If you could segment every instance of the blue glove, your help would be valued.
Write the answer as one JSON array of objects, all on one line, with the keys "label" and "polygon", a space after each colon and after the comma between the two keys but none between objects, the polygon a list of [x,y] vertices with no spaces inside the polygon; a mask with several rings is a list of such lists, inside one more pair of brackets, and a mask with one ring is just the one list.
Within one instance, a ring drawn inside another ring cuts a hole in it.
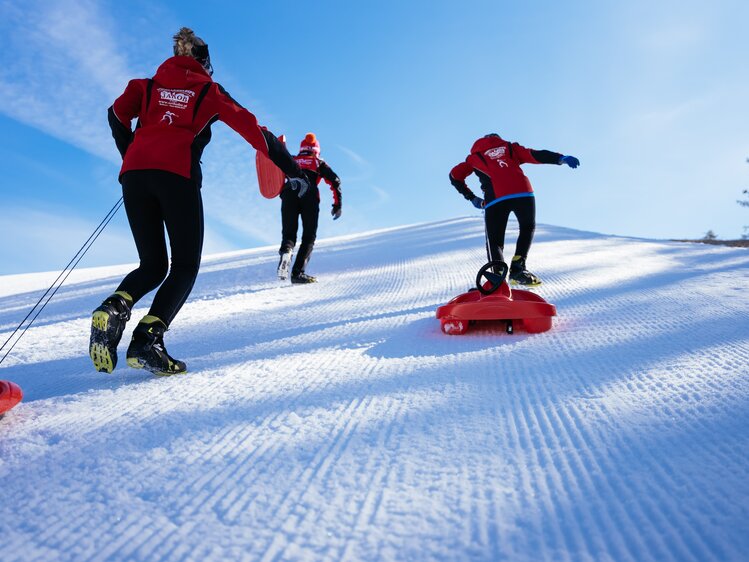
[{"label": "blue glove", "polygon": [[579,160],[575,157],[566,155],[561,157],[559,161],[560,164],[566,164],[573,169],[577,168],[580,164]]},{"label": "blue glove", "polygon": [[471,201],[471,202],[475,208],[479,209],[483,209],[484,201],[483,199],[477,196],[475,196]]},{"label": "blue glove", "polygon": [[306,192],[309,188],[309,182],[304,178],[289,178],[288,183],[290,187],[293,191],[298,191],[298,196],[299,198],[303,197]]}]

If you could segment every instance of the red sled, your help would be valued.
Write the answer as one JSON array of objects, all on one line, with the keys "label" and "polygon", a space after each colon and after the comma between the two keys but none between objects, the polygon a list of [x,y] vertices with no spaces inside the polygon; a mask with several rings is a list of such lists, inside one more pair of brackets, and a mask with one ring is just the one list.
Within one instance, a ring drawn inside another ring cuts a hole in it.
[{"label": "red sled", "polygon": [[[256,154],[256,168],[260,193],[266,198],[271,199],[278,196],[284,184],[286,178],[284,173],[266,156],[258,151]],[[280,135],[279,140],[285,144],[285,135]]]},{"label": "red sled", "polygon": [[507,321],[506,330],[511,335],[517,327],[529,333],[542,333],[552,328],[552,317],[556,316],[556,307],[529,290],[511,290],[506,281],[508,267],[502,262],[488,262],[478,273],[476,283],[477,287],[454,298],[446,304],[437,308],[436,317],[441,321],[441,330],[447,335],[461,335],[467,332],[471,322],[482,320]]},{"label": "red sled", "polygon": [[21,402],[23,395],[20,387],[14,383],[7,381],[0,380],[0,418],[8,411]]}]

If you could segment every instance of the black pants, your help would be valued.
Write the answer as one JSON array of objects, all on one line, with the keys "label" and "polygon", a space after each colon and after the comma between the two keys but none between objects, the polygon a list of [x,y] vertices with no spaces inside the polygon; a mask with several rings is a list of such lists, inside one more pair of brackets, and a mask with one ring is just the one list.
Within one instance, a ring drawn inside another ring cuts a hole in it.
[{"label": "black pants", "polygon": [[511,212],[515,214],[519,225],[519,235],[517,240],[515,254],[526,258],[532,242],[535,230],[535,197],[529,196],[503,200],[494,204],[485,210],[485,218],[487,249],[487,253],[490,261],[506,261],[503,254],[505,239],[505,235],[508,219]]},{"label": "black pants", "polygon": [[282,241],[279,253],[283,254],[293,249],[296,243],[299,219],[301,217],[303,231],[300,247],[292,268],[292,275],[303,273],[312,253],[316,238],[319,216],[319,192],[317,188],[311,187],[302,198],[298,197],[297,192],[285,187],[280,195],[282,202],[281,210],[282,220]]},{"label": "black pants", "polygon": [[[125,208],[140,260],[139,267],[127,275],[117,290],[129,292],[135,303],[158,286],[149,314],[156,316],[168,326],[181,308],[191,291],[199,269],[201,257],[204,230],[202,200],[200,190],[193,181],[173,173],[157,170],[139,170],[126,172],[121,179]],[[168,234],[171,253],[171,269],[169,267],[164,227]]]}]

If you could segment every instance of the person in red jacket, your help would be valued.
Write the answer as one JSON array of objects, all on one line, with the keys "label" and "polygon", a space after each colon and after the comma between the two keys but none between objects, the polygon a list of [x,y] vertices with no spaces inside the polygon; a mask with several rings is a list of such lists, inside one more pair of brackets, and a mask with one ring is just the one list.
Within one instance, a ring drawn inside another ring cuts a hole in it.
[{"label": "person in red jacket", "polygon": [[[127,353],[127,365],[163,375],[186,372],[186,364],[171,357],[164,347],[163,335],[191,292],[200,264],[204,230],[201,191],[202,176],[200,158],[211,137],[211,125],[218,120],[223,121],[257,150],[268,156],[295,184],[306,185],[305,176],[285,147],[274,135],[258,124],[254,115],[234,100],[221,85],[213,81],[208,45],[188,28],[182,28],[174,37],[174,56],[162,63],[153,78],[131,80],[123,93],[108,110],[109,122],[116,145],[124,159],[119,175],[125,208],[140,260],[139,266],[125,277],[117,288],[93,313],[89,352],[96,370],[111,373],[117,363],[117,347],[134,304],[158,286],[149,312],[135,328]],[[171,253],[170,268],[164,231],[166,227]],[[131,130],[131,121],[137,118],[135,129]]]},{"label": "person in red jacket", "polygon": [[[478,208],[484,210],[488,253],[490,261],[505,261],[503,253],[507,221],[511,212],[515,214],[519,225],[519,232],[515,254],[511,261],[509,276],[513,283],[529,286],[539,285],[541,280],[526,269],[526,261],[535,230],[535,200],[532,186],[520,167],[523,164],[565,164],[574,169],[580,164],[577,158],[546,150],[529,149],[517,143],[504,140],[494,132],[479,139],[474,144],[467,158],[450,171],[450,181],[457,191]],[[474,195],[465,182],[466,178],[473,173],[477,174],[484,195],[483,199]]]},{"label": "person in red jacket", "polygon": [[287,277],[297,236],[299,217],[302,221],[303,231],[300,247],[291,271],[291,283],[316,283],[316,278],[305,273],[305,269],[313,250],[318,225],[320,197],[318,186],[321,180],[325,180],[333,193],[333,203],[331,211],[334,220],[340,219],[342,202],[341,181],[326,162],[320,158],[320,145],[314,133],[308,133],[301,142],[299,154],[294,159],[304,172],[309,184],[309,189],[303,190],[288,182],[284,186],[280,195],[282,203],[282,241],[279,251],[280,257],[277,276],[284,281]]}]

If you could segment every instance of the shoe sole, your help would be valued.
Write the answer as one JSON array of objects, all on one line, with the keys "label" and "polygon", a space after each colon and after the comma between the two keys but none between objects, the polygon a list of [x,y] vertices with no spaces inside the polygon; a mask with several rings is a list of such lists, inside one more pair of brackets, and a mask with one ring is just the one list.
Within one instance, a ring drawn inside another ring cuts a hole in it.
[{"label": "shoe sole", "polygon": [[150,372],[155,375],[165,377],[170,376],[187,374],[188,370],[176,372],[166,372],[158,370],[159,369],[150,368],[145,362],[138,358],[134,357],[128,357],[127,362],[128,366],[135,369],[144,369]]},{"label": "shoe sole", "polygon": [[117,358],[116,347],[112,348],[108,344],[109,314],[103,311],[94,311],[92,318],[92,329],[89,350],[89,354],[94,366],[98,372],[112,373],[117,363]]},{"label": "shoe sole", "polygon": [[537,283],[524,284],[514,280],[511,280],[510,283],[512,286],[519,287],[537,287],[543,284],[544,283],[540,281]]}]

